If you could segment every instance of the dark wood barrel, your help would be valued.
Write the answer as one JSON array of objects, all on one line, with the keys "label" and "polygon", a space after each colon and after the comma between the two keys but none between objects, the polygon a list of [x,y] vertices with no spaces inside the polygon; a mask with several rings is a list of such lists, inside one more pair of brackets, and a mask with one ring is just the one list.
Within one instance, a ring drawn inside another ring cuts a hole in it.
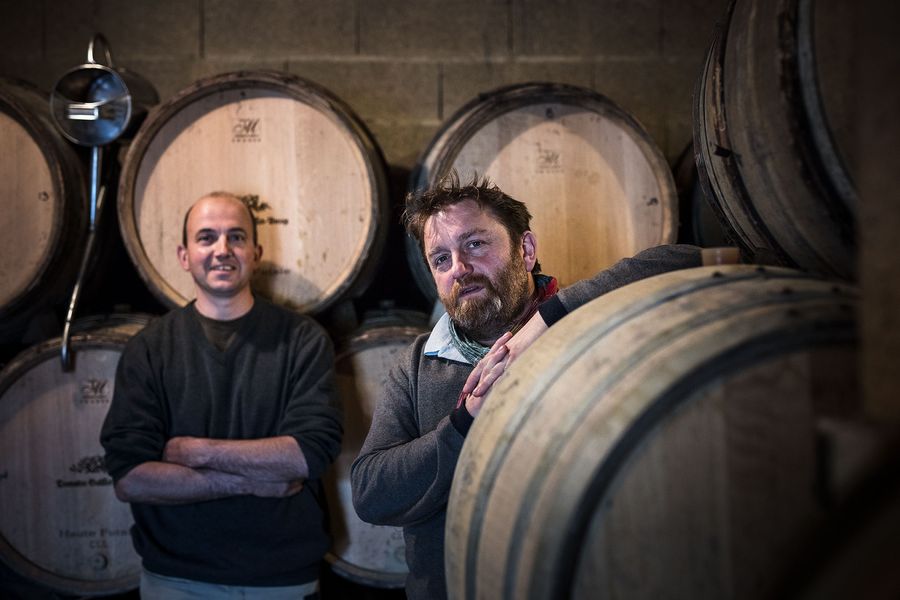
[{"label": "dark wood barrel", "polygon": [[734,1],[711,49],[694,95],[694,145],[700,177],[708,197],[715,200],[718,216],[735,234],[749,260],[762,256],[766,261],[847,279],[855,279],[857,194],[853,174],[856,169],[853,111],[855,87],[846,57],[851,47],[850,4],[831,1],[789,0],[772,1],[742,0]]},{"label": "dark wood barrel", "polygon": [[79,160],[74,150],[57,131],[51,121],[47,96],[26,82],[0,78],[0,202],[3,206],[0,219],[0,332],[8,331],[14,317],[19,318],[37,306],[60,299],[74,281],[87,229],[87,207],[86,184]]},{"label": "dark wood barrel", "polygon": [[455,474],[448,506],[446,557],[449,592],[452,598],[770,598],[780,569],[793,557],[825,514],[816,484],[823,461],[817,450],[816,419],[852,414],[857,403],[855,291],[787,269],[730,265],[673,272],[629,285],[581,307],[554,326],[514,363],[491,393],[467,438]]},{"label": "dark wood barrel", "polygon": [[305,312],[320,312],[335,302],[361,292],[370,281],[384,246],[388,206],[386,173],[382,157],[373,139],[350,108],[326,90],[296,76],[275,72],[234,72],[198,81],[152,111],[142,125],[124,160],[118,203],[120,224],[125,245],[140,274],[153,293],[168,306],[183,305],[194,296],[191,277],[180,268],[174,250],[181,243],[183,215],[199,196],[222,189],[244,197],[256,216],[263,253],[262,264],[253,281],[254,288],[281,305]]},{"label": "dark wood barrel", "polygon": [[709,200],[706,198],[698,177],[692,142],[680,154],[673,167],[673,173],[679,200],[679,213],[678,242],[697,245],[706,248],[733,245],[733,234],[723,228]]},{"label": "dark wood barrel", "polygon": [[[562,285],[569,285],[645,248],[675,241],[677,226],[677,197],[671,171],[660,150],[634,117],[605,96],[586,88],[550,83],[530,83],[510,86],[481,95],[461,108],[443,126],[423,154],[411,178],[412,189],[428,188],[455,169],[465,182],[474,173],[490,177],[504,192],[526,204],[531,212],[542,270],[557,277]],[[417,282],[428,298],[437,299],[434,283],[418,247],[409,240],[407,256]]]},{"label": "dark wood barrel", "polygon": [[338,387],[344,410],[345,428],[341,454],[331,468],[325,480],[330,511],[333,546],[326,558],[337,574],[356,583],[381,588],[399,588],[404,586],[408,570],[405,557],[405,544],[401,528],[367,524],[358,517],[352,503],[350,479],[350,466],[359,453],[369,429],[376,404],[383,389],[389,371],[398,360],[400,355],[417,336],[427,331],[427,315],[408,311],[390,311],[367,317],[358,331],[340,344],[336,362]]},{"label": "dark wood barrel", "polygon": [[0,558],[12,569],[29,580],[60,593],[76,595],[105,595],[137,588],[141,566],[140,559],[133,548],[129,530],[133,522],[129,506],[115,498],[111,480],[104,467],[99,435],[113,393],[115,370],[125,342],[145,325],[148,318],[135,314],[77,324],[69,345],[74,357],[74,370],[65,373],[61,367],[59,339],[50,340],[23,351],[0,371],[0,553]]},{"label": "dark wood barrel", "polygon": [[837,506],[824,525],[784,569],[785,584],[776,597],[797,600],[838,600],[852,597],[873,600],[889,600],[900,596],[900,571],[898,567],[898,553],[900,542],[900,453],[895,432],[893,445],[884,448],[884,453],[871,461],[865,474],[850,491],[847,498]]}]

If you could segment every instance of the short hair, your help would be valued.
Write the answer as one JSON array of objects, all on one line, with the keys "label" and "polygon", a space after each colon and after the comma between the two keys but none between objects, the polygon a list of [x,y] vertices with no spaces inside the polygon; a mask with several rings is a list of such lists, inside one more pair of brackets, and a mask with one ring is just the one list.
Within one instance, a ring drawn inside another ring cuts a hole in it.
[{"label": "short hair", "polygon": [[[431,188],[409,193],[406,197],[402,222],[408,234],[417,241],[421,252],[425,257],[424,229],[427,219],[446,208],[467,200],[472,200],[483,210],[488,210],[505,228],[514,247],[518,243],[525,232],[530,230],[531,215],[524,203],[509,196],[486,177],[479,177],[476,173],[468,184],[462,185],[454,169]],[[540,273],[540,264],[536,260],[532,273]]]},{"label": "short hair", "polygon": [[252,240],[254,246],[258,245],[257,223],[252,210],[247,202],[239,196],[230,192],[222,191],[215,191],[202,196],[188,208],[183,218],[182,237],[182,245],[187,248],[187,224],[189,216],[193,208],[199,200],[212,197],[215,198],[226,198],[233,199],[241,203],[246,209],[250,218],[251,224]]}]

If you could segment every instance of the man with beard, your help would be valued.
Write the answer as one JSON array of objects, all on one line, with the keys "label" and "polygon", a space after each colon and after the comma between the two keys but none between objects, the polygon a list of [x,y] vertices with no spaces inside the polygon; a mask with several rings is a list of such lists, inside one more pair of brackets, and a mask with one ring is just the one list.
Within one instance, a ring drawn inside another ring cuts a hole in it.
[{"label": "man with beard", "polygon": [[[494,347],[483,381],[487,387],[502,369],[508,355],[518,352],[549,325],[587,301],[623,285],[658,273],[701,265],[699,249],[691,246],[664,246],[647,250],[557,294],[556,279],[542,274],[536,256],[537,241],[529,226],[531,216],[526,207],[483,179],[462,186],[454,175],[433,190],[407,196],[404,219],[407,230],[420,244],[446,311],[430,333],[417,338],[389,373],[367,437],[351,473],[354,507],[365,522],[403,527],[409,571],[405,593],[412,600],[445,598],[447,594],[444,571],[444,532],[446,507],[455,467],[468,430],[480,410],[483,397],[475,387],[480,373],[472,368]],[[523,344],[509,338],[525,325]]]}]

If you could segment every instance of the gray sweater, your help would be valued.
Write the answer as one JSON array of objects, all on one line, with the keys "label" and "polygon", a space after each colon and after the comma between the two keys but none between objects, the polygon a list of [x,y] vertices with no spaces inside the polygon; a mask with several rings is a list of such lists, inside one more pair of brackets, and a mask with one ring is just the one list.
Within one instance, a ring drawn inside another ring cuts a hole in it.
[{"label": "gray sweater", "polygon": [[[447,502],[455,468],[465,437],[450,419],[461,389],[473,366],[467,363],[423,354],[423,350],[430,334],[423,334],[408,348],[388,375],[384,391],[376,407],[371,428],[351,472],[354,505],[361,519],[371,523],[403,527],[409,571],[406,592],[410,600],[441,599],[447,596],[444,568],[444,532]],[[566,314],[598,296],[640,279],[678,269],[700,266],[699,249],[691,246],[673,245],[648,249],[629,259],[624,259],[590,279],[579,282],[563,290],[539,307],[542,316],[549,326]]]}]

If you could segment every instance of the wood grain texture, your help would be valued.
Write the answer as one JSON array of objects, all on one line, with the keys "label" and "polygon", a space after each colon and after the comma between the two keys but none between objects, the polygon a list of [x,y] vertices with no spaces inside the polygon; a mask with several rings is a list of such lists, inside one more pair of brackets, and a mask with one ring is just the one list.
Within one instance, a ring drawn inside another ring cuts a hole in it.
[{"label": "wood grain texture", "polygon": [[[462,108],[443,127],[424,154],[412,179],[416,188],[430,187],[454,169],[465,183],[475,174],[488,177],[510,196],[525,203],[533,217],[532,227],[537,239],[537,255],[544,272],[556,276],[565,287],[647,247],[675,241],[677,225],[677,198],[672,174],[659,149],[637,121],[609,99],[583,88],[553,84],[522,84],[485,94]],[[437,298],[427,267],[415,248],[410,248],[410,260],[424,291]]]},{"label": "wood grain texture", "polygon": [[385,237],[386,189],[384,167],[374,143],[349,110],[327,92],[301,79],[274,73],[237,73],[222,75],[198,82],[156,110],[144,124],[129,152],[122,175],[119,208],[125,244],[142,277],[167,305],[182,305],[193,297],[193,282],[175,259],[175,249],[181,242],[183,214],[198,197],[218,189],[245,197],[255,214],[264,257],[252,283],[255,289],[278,303],[300,311],[320,311],[338,299],[360,289],[381,253]]},{"label": "wood grain texture", "polygon": [[145,320],[129,321],[82,330],[71,337],[70,346],[74,356],[74,369],[68,373],[61,370],[59,338],[25,350],[0,372],[0,549],[4,561],[23,576],[65,594],[107,594],[136,588],[140,571],[140,559],[133,548],[129,531],[133,519],[128,505],[115,499],[111,479],[104,469],[99,433],[113,394],[115,371],[122,349],[129,338],[144,325]]},{"label": "wood grain texture", "polygon": [[[350,479],[351,464],[358,455],[370,427],[376,404],[384,388],[390,370],[397,362],[399,356],[417,336],[427,330],[420,324],[373,325],[364,323],[358,332],[345,342],[336,360],[338,390],[343,403],[345,427],[341,453],[325,477],[326,494],[329,501],[333,544],[327,558],[335,572],[352,581],[376,587],[403,587],[408,572],[402,528],[374,525],[361,521],[353,507]],[[427,320],[427,315],[421,315],[421,324]]]},{"label": "wood grain texture", "polygon": [[0,297],[0,317],[29,309],[37,302],[48,302],[64,290],[66,283],[73,280],[72,272],[80,257],[78,251],[87,227],[84,185],[77,156],[51,124],[46,99],[35,89],[21,82],[0,79],[0,200],[5,205],[0,214]]},{"label": "wood grain texture", "polygon": [[707,197],[715,200],[721,219],[739,235],[737,240],[750,258],[758,255],[777,263],[848,280],[856,279],[856,226],[858,199],[852,169],[858,165],[848,124],[847,91],[853,87],[845,59],[834,58],[851,51],[845,34],[838,35],[843,17],[838,3],[797,1],[759,2],[748,0],[734,3],[711,48],[694,97],[694,143],[700,175]]},{"label": "wood grain texture", "polygon": [[496,385],[468,436],[456,471],[448,509],[446,559],[450,596],[462,598],[636,597],[757,598],[772,590],[777,572],[823,515],[814,492],[816,407],[838,401],[821,396],[846,394],[848,386],[818,386],[823,364],[832,367],[827,379],[855,382],[854,292],[795,272],[740,265],[685,270],[645,280],[603,296],[569,315],[535,343]]}]

